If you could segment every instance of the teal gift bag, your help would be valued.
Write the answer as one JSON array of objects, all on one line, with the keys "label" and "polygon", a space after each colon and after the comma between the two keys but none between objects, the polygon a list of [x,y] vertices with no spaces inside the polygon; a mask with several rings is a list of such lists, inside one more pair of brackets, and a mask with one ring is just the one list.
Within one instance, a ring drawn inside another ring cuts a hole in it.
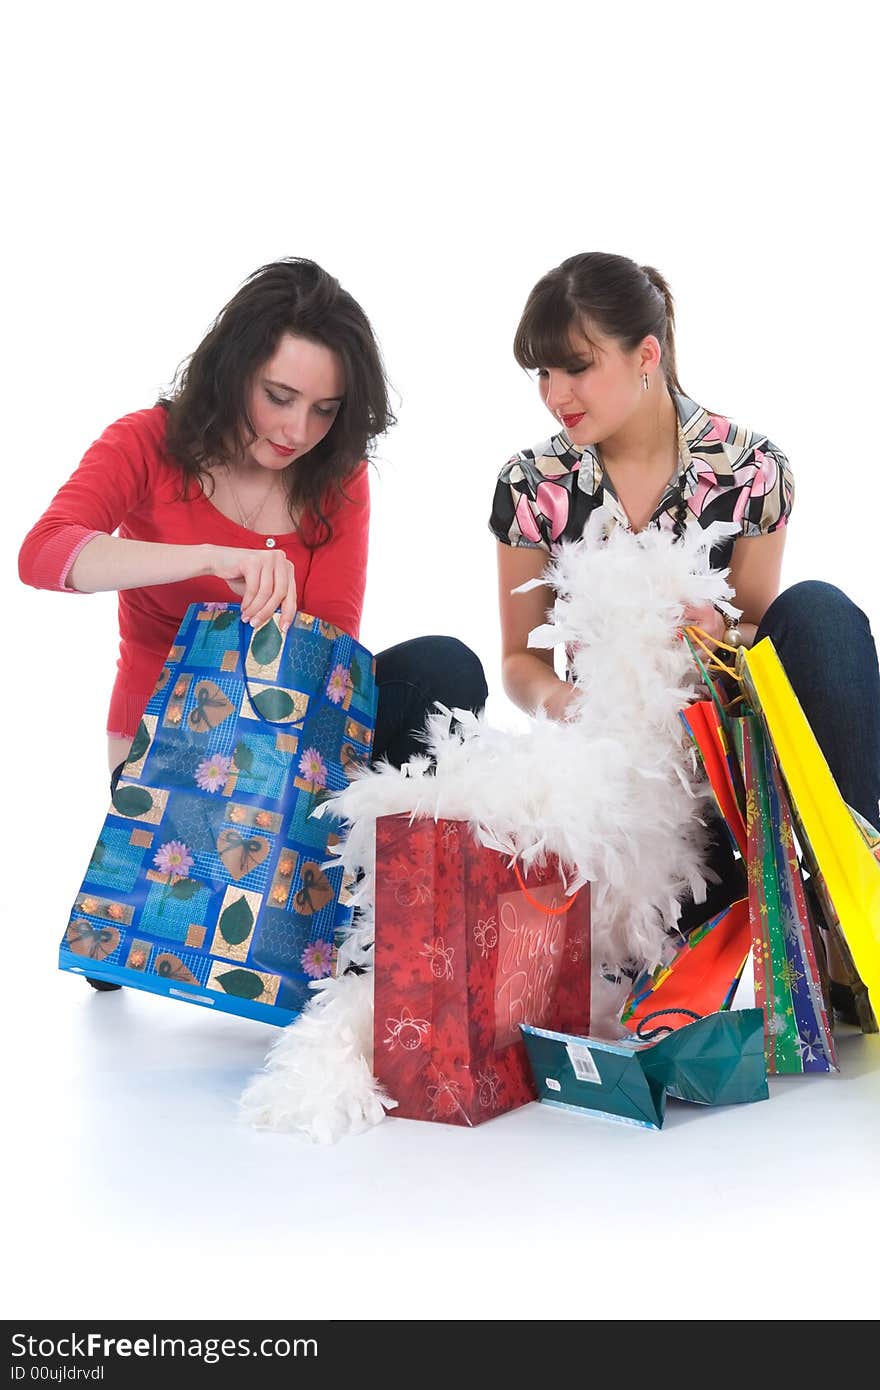
[{"label": "teal gift bag", "polygon": [[[635,1039],[614,1043],[521,1025],[539,1100],[545,1104],[647,1128],[662,1129],[667,1096],[709,1106],[749,1103],[769,1099],[763,1045],[763,1012],[760,1008],[711,1013],[677,1028],[657,1027],[657,1034],[666,1033],[663,1039],[639,1043]],[[656,1012],[678,1014],[682,1010]]]},{"label": "teal gift bag", "polygon": [[326,867],[338,823],[332,817],[310,818],[317,804],[343,787],[370,755],[377,702],[373,656],[349,636],[319,619],[300,613],[284,637],[275,618],[256,631],[241,623],[239,607],[220,603],[189,606],[134,740],[60,946],[59,968],[238,1014],[286,1025],[308,1002],[310,982],[332,973],[336,941],[350,923],[349,890],[341,866]]}]

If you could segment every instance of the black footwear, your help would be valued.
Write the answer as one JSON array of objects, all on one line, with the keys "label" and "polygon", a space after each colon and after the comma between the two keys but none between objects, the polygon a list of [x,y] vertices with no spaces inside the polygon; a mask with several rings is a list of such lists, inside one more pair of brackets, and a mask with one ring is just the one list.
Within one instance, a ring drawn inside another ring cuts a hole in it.
[{"label": "black footwear", "polygon": [[87,981],[93,989],[102,992],[120,990],[122,986],[111,982],[90,977],[86,977]]},{"label": "black footwear", "polygon": [[831,980],[829,984],[830,1000],[834,1017],[837,1021],[857,1027],[865,1034],[874,1034],[878,1032],[878,1026],[866,987],[860,982],[853,987]]},{"label": "black footwear", "polygon": [[850,986],[831,980],[829,984],[830,1000],[835,1019],[841,1022],[855,1026],[859,1026],[859,1018],[857,1013],[854,993]]}]

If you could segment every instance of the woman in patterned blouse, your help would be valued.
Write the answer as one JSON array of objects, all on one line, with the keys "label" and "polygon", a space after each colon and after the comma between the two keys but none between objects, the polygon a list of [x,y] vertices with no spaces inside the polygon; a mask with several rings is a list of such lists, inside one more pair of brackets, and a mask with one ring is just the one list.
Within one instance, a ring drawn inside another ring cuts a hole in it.
[{"label": "woman in patterned blouse", "polygon": [[[730,581],[742,612],[736,639],[749,644],[770,635],[847,803],[876,825],[880,792],[880,685],[876,652],[867,618],[839,589],[817,581],[802,582],[780,593],[782,555],[795,487],[787,457],[765,435],[739,427],[690,400],[679,384],[675,359],[673,300],[659,272],[617,255],[590,253],[573,256],[543,277],[531,291],[515,336],[514,351],[518,364],[536,374],[541,397],[560,427],[547,441],[514,455],[499,475],[490,522],[498,547],[504,687],[513,702],[529,712],[541,704],[553,718],[564,719],[573,699],[573,687],[555,675],[552,652],[528,648],[528,633],[543,622],[553,595],[545,586],[511,597],[511,590],[541,575],[555,542],[580,537],[591,511],[604,505],[614,524],[638,531],[650,526],[674,531],[719,520],[739,522],[742,532],[713,547],[713,566],[730,566]],[[685,904],[682,921],[687,929],[739,896],[744,882],[741,864],[733,860],[724,832],[719,834],[712,857],[723,881],[701,908]],[[723,615],[710,607],[686,612],[684,618],[720,640],[726,635]]]}]

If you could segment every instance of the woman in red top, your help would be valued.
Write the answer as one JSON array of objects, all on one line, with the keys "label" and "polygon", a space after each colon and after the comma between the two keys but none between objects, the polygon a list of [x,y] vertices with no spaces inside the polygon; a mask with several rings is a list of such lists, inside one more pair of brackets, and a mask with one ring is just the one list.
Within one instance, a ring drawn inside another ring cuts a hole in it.
[{"label": "woman in red top", "polygon": [[[299,608],[358,637],[366,575],[369,511],[367,452],[373,440],[394,424],[380,352],[365,312],[334,278],[310,260],[291,258],[269,264],[248,277],[181,371],[170,398],[114,422],[93,445],[21,545],[20,578],[35,587],[77,592],[119,591],[120,655],[108,720],[110,767],[118,774],[186,608],[192,602],[241,600],[242,618],[258,628],[279,608],[284,631]],[[415,734],[434,702],[477,710],[488,694],[480,661],[453,637],[423,637],[377,654],[378,709],[373,756],[399,764],[422,748]]]}]

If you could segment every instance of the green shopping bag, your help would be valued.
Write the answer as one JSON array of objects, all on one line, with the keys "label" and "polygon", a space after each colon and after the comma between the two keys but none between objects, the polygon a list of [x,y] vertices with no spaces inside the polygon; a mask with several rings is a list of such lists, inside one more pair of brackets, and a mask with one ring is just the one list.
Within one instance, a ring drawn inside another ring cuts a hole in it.
[{"label": "green shopping bag", "polygon": [[730,721],[746,788],[747,865],[756,1003],[765,1009],[765,1048],[768,1074],[837,1070],[837,1056],[823,993],[800,870],[789,802],[759,716],[752,714]]}]

